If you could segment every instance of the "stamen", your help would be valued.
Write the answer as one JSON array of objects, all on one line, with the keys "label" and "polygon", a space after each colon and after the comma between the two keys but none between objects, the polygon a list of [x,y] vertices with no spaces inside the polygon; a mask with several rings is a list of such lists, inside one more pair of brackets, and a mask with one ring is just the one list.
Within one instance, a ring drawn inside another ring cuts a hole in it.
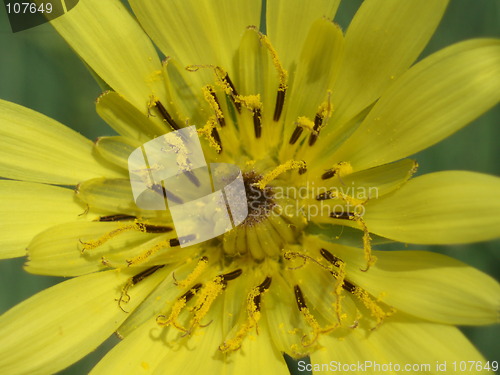
[{"label": "stamen", "polygon": [[174,120],[160,101],[153,95],[152,94],[150,102],[148,105],[149,108],[153,108],[156,107],[158,111],[163,118],[170,126],[173,130],[179,130],[180,128],[176,122]]},{"label": "stamen", "polygon": [[[369,311],[372,316],[377,320],[377,324],[373,329],[377,328],[383,321],[387,317],[391,315],[396,311],[393,308],[387,312],[382,309],[371,297],[368,292],[367,292],[362,288],[345,279],[345,263],[339,258],[335,256],[325,249],[321,249],[320,252],[323,257],[334,266],[339,268],[339,272],[334,271],[330,271],[334,278],[338,280],[340,287],[358,298]],[[336,287],[336,293],[340,298],[340,290]]]},{"label": "stamen", "polygon": [[117,215],[102,216],[96,221],[105,222],[124,221],[130,220],[134,220],[137,218],[134,216],[122,214],[115,214]]},{"label": "stamen", "polygon": [[164,265],[156,265],[145,270],[137,274],[128,280],[124,287],[122,288],[122,292],[120,297],[116,300],[120,309],[125,312],[128,313],[121,305],[122,303],[127,304],[130,300],[130,296],[127,291],[133,286],[137,284],[149,276],[153,274],[158,270],[164,267]]},{"label": "stamen", "polygon": [[172,238],[174,239],[165,240],[158,243],[144,253],[137,256],[131,259],[127,259],[126,261],[129,267],[133,265],[136,265],[144,262],[153,255],[162,249],[177,246],[181,244],[177,238]]},{"label": "stamen", "polygon": [[216,120],[215,116],[211,116],[203,128],[197,129],[198,134],[205,136],[211,147],[215,149],[217,153],[222,152],[222,145],[220,137],[218,132],[216,128]]},{"label": "stamen", "polygon": [[338,175],[340,181],[342,182],[341,178],[352,173],[353,169],[350,163],[348,162],[342,161],[338,163],[334,166],[334,167],[326,171],[321,177],[323,180],[329,179],[335,176],[336,175]]},{"label": "stamen", "polygon": [[185,68],[191,72],[195,72],[202,68],[209,68],[213,70],[216,77],[216,82],[224,91],[230,98],[238,112],[241,113],[241,104],[236,99],[239,95],[235,87],[228,74],[225,70],[218,66],[209,64],[207,65],[190,65]]},{"label": "stamen", "polygon": [[230,78],[228,73],[226,71],[226,73],[223,79],[228,84],[231,89],[232,95],[230,95],[230,97],[232,100],[235,107],[240,114],[241,110],[241,103],[236,100],[235,98],[239,96],[233,83]]},{"label": "stamen", "polygon": [[209,85],[207,85],[202,89],[204,94],[205,99],[209,104],[214,111],[218,122],[221,127],[225,126],[225,122],[222,110],[221,109],[220,104],[217,97],[213,87]]},{"label": "stamen", "polygon": [[146,224],[142,224],[146,233],[166,233],[172,231],[173,229],[172,227],[157,225]]},{"label": "stamen", "polygon": [[295,144],[303,132],[303,127],[297,125],[295,128],[289,141],[290,146],[291,145]]},{"label": "stamen", "polygon": [[307,171],[307,165],[305,161],[303,160],[302,160],[304,164],[304,166],[299,168],[298,172],[299,174],[300,175],[305,174]]},{"label": "stamen", "polygon": [[309,310],[306,304],[302,291],[298,285],[294,285],[294,291],[295,297],[297,304],[299,310],[307,324],[310,326],[313,331],[313,335],[311,339],[307,340],[307,335],[302,336],[302,346],[307,347],[313,345],[317,340],[320,334],[327,333],[331,331],[337,327],[336,325],[326,328],[322,328],[314,317]]},{"label": "stamen", "polygon": [[309,146],[313,146],[317,140],[320,131],[326,122],[331,116],[332,112],[331,97],[331,91],[327,91],[327,100],[320,105],[317,114],[315,115],[314,126],[309,139]]},{"label": "stamen", "polygon": [[279,77],[279,87],[277,93],[274,113],[273,118],[275,122],[279,120],[284,106],[286,90],[287,90],[288,73],[283,67],[280,60],[276,50],[272,45],[268,37],[260,32],[256,26],[250,26],[246,29],[252,30],[257,33],[261,42],[267,49],[271,57],[276,70],[277,70]]},{"label": "stamen", "polygon": [[[94,249],[102,245],[111,239],[123,233],[131,231],[140,231],[148,233],[148,228],[152,231],[154,226],[149,226],[143,223],[139,223],[135,222],[137,223],[122,226],[107,233],[103,235],[96,240],[86,241],[79,240],[81,247],[81,251],[82,253],[88,250]],[[165,228],[170,228],[168,227],[162,227]]]},{"label": "stamen", "polygon": [[183,309],[186,305],[194,296],[198,292],[203,284],[199,283],[195,285],[180,297],[176,301],[172,307],[170,315],[167,318],[166,315],[161,315],[157,316],[156,321],[158,325],[162,326],[166,326],[171,325],[183,332],[187,332],[188,330],[179,324],[177,321],[178,318]]},{"label": "stamen", "polygon": [[263,190],[267,185],[267,184],[273,180],[278,176],[283,173],[289,170],[296,169],[305,168],[307,164],[303,161],[290,160],[280,165],[265,175],[254,185]]},{"label": "stamen", "polygon": [[309,140],[309,144],[311,147],[315,143],[317,139],[319,134],[319,130],[323,122],[323,118],[320,114],[316,114],[314,121],[314,124],[313,131],[310,135]]},{"label": "stamen", "polygon": [[166,190],[161,183],[155,183],[157,184],[152,184],[149,188],[156,193],[162,196],[162,197],[166,197],[171,202],[179,204],[183,203],[183,200],[171,192]]},{"label": "stamen", "polygon": [[332,212],[329,217],[336,219],[340,219],[356,221],[361,228],[363,232],[363,242],[364,254],[366,262],[365,268],[360,270],[364,272],[368,271],[370,267],[376,263],[377,257],[372,255],[371,240],[370,234],[365,222],[361,215],[359,213],[343,212],[338,213]]},{"label": "stamen", "polygon": [[261,114],[261,110],[262,109],[258,108],[253,111],[253,120],[255,136],[256,138],[260,138],[262,133],[262,125],[261,123],[262,119]]},{"label": "stamen", "polygon": [[275,122],[279,121],[284,105],[285,100],[286,88],[284,89],[279,89],[277,92],[275,107],[273,118]]},{"label": "stamen", "polygon": [[213,280],[208,282],[203,288],[200,292],[198,297],[197,302],[194,308],[194,315],[191,321],[190,327],[186,334],[191,334],[196,327],[201,326],[201,320],[205,317],[214,301],[223,291],[227,287],[222,276],[216,276]]},{"label": "stamen", "polygon": [[222,280],[220,281],[224,284],[227,284],[227,281],[233,280],[237,278],[242,274],[242,270],[240,269],[238,269],[231,272],[224,274],[220,275],[220,276]]},{"label": "stamen", "polygon": [[200,259],[194,270],[190,273],[186,279],[182,281],[176,281],[175,283],[178,287],[182,288],[186,288],[186,287],[194,282],[203,272],[207,267],[208,263],[208,257],[204,256],[200,258]]},{"label": "stamen", "polygon": [[219,346],[219,349],[224,353],[234,351],[240,348],[244,339],[250,331],[254,328],[258,331],[258,322],[260,319],[261,315],[260,311],[261,297],[269,288],[272,280],[271,277],[267,277],[261,284],[250,291],[247,296],[247,319],[238,330],[234,338],[228,340]]}]

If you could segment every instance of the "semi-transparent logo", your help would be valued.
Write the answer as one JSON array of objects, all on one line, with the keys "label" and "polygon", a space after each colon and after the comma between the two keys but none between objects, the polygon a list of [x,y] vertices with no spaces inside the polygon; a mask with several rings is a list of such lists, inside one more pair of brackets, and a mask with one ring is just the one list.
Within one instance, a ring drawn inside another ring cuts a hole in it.
[{"label": "semi-transparent logo", "polygon": [[244,221],[248,214],[247,199],[242,174],[239,168],[231,164],[223,163],[210,163],[210,170],[205,160],[195,125],[160,136],[146,143],[132,152],[128,160],[128,164],[133,195],[137,206],[144,210],[169,210],[182,248],[214,238],[230,230]]}]

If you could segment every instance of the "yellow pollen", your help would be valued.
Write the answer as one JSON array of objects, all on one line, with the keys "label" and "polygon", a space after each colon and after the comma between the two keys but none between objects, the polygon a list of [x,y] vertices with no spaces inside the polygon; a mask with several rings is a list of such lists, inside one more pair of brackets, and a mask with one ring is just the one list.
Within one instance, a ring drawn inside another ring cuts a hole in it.
[{"label": "yellow pollen", "polygon": [[171,312],[168,318],[164,315],[159,315],[156,320],[157,324],[161,326],[167,326],[171,325],[181,331],[187,332],[187,329],[181,326],[177,321],[180,314],[186,305],[186,297],[181,297],[175,301],[172,307]]},{"label": "yellow pollen", "polygon": [[352,173],[353,171],[352,165],[348,162],[344,161],[340,161],[331,169],[336,173],[334,174],[340,178],[344,177]]},{"label": "yellow pollen", "polygon": [[322,127],[325,125],[328,120],[332,115],[333,111],[333,108],[331,102],[331,94],[332,94],[331,90],[328,90],[327,95],[327,100],[321,103],[318,109],[318,114],[323,118]]},{"label": "yellow pollen", "polygon": [[308,118],[304,116],[301,116],[297,118],[296,122],[296,126],[298,126],[304,129],[306,129],[312,132],[314,132],[314,122]]},{"label": "yellow pollen", "polygon": [[303,161],[290,160],[280,165],[265,175],[254,185],[263,190],[267,185],[267,184],[273,180],[278,176],[283,173],[289,170],[305,168],[307,164]]},{"label": "yellow pollen", "polygon": [[197,302],[194,308],[194,313],[188,333],[191,334],[194,329],[198,326],[201,326],[200,321],[205,317],[214,301],[222,292],[225,288],[222,277],[218,276],[211,281],[204,285],[203,289],[200,292],[197,299]]},{"label": "yellow pollen", "polygon": [[355,220],[361,227],[363,231],[363,242],[364,254],[366,265],[364,269],[361,269],[361,271],[366,272],[372,266],[376,263],[377,257],[373,255],[372,256],[371,239],[370,234],[367,227],[365,222],[359,214],[355,214]]},{"label": "yellow pollen", "polygon": [[212,134],[212,130],[216,127],[217,121],[215,116],[210,116],[210,117],[206,123],[203,127],[204,128],[197,129],[197,131],[199,135],[203,135],[207,140],[208,141],[210,146],[216,150],[217,152],[221,151],[221,147],[220,145],[215,139]]},{"label": "yellow pollen", "polygon": [[126,260],[129,266],[136,265],[144,262],[150,257],[158,252],[159,250],[170,247],[170,240],[164,240],[155,245],[154,246],[143,253],[131,259]]},{"label": "yellow pollen", "polygon": [[392,309],[388,312],[386,312],[378,305],[376,301],[374,301],[368,293],[364,290],[362,288],[356,287],[353,294],[358,298],[369,311],[374,318],[376,319],[377,323],[373,329],[378,328],[385,318],[393,314],[396,310]]},{"label": "yellow pollen", "polygon": [[313,335],[311,339],[305,340],[307,338],[307,334],[302,337],[302,346],[307,347],[313,345],[317,340],[320,334],[328,333],[338,327],[338,325],[333,325],[329,327],[323,328],[320,325],[311,313],[307,307],[302,307],[300,311],[306,322],[313,330]]},{"label": "yellow pollen", "polygon": [[181,288],[185,288],[190,285],[201,275],[208,265],[208,260],[206,257],[202,257],[198,262],[198,263],[195,268],[188,276],[185,280],[181,281],[176,281],[176,285]]},{"label": "yellow pollen", "polygon": [[253,111],[257,109],[261,109],[263,105],[262,104],[260,100],[260,94],[256,94],[258,95],[250,95],[242,96],[244,95],[239,95],[235,97],[235,100],[240,103],[246,108]]},{"label": "yellow pollen", "polygon": [[209,103],[210,107],[214,110],[215,114],[218,119],[222,119],[224,117],[223,114],[222,110],[220,109],[219,105],[213,95],[214,91],[213,87],[209,85],[206,86],[202,88],[202,89],[205,100]]},{"label": "yellow pollen", "polygon": [[249,26],[248,29],[253,31],[257,33],[259,37],[262,44],[266,47],[270,54],[274,65],[279,75],[279,90],[284,91],[287,89],[288,73],[283,67],[281,63],[278,55],[276,51],[272,45],[268,37],[260,32],[255,26]]},{"label": "yellow pollen", "polygon": [[258,321],[260,320],[261,314],[258,307],[254,302],[256,297],[266,292],[267,290],[261,292],[258,287],[254,287],[249,293],[247,297],[247,320],[243,324],[238,330],[234,338],[227,340],[219,346],[219,350],[225,353],[237,350],[240,348],[243,341],[250,331],[254,328],[256,328],[258,334]]},{"label": "yellow pollen", "polygon": [[218,66],[207,64],[209,65],[190,65],[185,68],[190,72],[195,72],[201,69],[212,69],[214,72],[216,78],[216,82],[223,90],[227,95],[234,95],[233,89],[229,83],[226,78],[227,74],[225,70]]},{"label": "yellow pollen", "polygon": [[81,252],[94,249],[102,245],[111,239],[125,232],[132,231],[141,231],[145,232],[145,225],[140,223],[133,223],[135,224],[130,224],[122,226],[107,233],[97,239],[98,240],[82,241],[80,239],[81,248]]}]

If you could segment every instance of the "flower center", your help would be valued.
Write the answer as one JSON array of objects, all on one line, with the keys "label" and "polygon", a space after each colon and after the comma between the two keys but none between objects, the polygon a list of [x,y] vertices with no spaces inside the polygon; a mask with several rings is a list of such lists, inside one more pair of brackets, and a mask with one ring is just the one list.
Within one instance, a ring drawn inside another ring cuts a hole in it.
[{"label": "flower center", "polygon": [[243,173],[243,178],[248,208],[248,215],[242,225],[248,226],[252,226],[266,219],[270,215],[273,208],[276,205],[273,199],[273,195],[274,195],[272,187],[268,186],[262,188],[257,185],[262,178],[262,176],[253,171]]}]

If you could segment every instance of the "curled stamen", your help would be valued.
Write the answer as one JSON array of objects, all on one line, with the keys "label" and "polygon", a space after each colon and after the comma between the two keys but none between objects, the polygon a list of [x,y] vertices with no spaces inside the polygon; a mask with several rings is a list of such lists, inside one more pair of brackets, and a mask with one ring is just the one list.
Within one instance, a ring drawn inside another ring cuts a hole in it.
[{"label": "curled stamen", "polygon": [[272,279],[268,276],[262,283],[250,291],[247,296],[247,319],[237,332],[233,338],[226,341],[218,347],[224,353],[225,353],[239,349],[244,339],[250,331],[254,328],[258,331],[258,322],[261,316],[260,312],[261,298],[264,293],[269,289]]},{"label": "curled stamen", "polygon": [[120,309],[126,313],[129,313],[122,307],[122,303],[127,304],[130,300],[130,296],[127,291],[133,286],[134,286],[149,276],[153,274],[160,269],[164,267],[164,265],[156,265],[145,270],[137,274],[128,280],[122,289],[122,292],[119,298],[116,300]]},{"label": "curled stamen", "polygon": [[297,304],[299,310],[307,324],[310,326],[313,331],[313,336],[309,340],[305,334],[302,338],[301,343],[304,347],[312,346],[317,340],[320,334],[327,333],[338,327],[334,325],[330,327],[322,328],[314,317],[311,313],[306,304],[303,293],[301,289],[298,285],[294,285],[294,291],[295,297]]},{"label": "curled stamen", "polygon": [[191,288],[185,293],[177,299],[172,307],[170,315],[168,317],[165,315],[161,315],[157,316],[156,321],[158,325],[162,326],[166,326],[171,325],[183,332],[188,332],[188,330],[178,323],[177,320],[180,314],[186,305],[202,287],[202,283],[198,283]]},{"label": "curled stamen", "polygon": [[[113,238],[123,233],[131,231],[139,231],[147,233],[148,225],[141,223],[136,222],[133,224],[124,225],[109,232],[103,235],[97,239],[88,241],[83,241],[79,238],[79,242],[81,246],[81,252],[84,253],[85,251],[94,249],[102,245]],[[151,229],[155,226],[149,226],[149,229]],[[168,228],[167,226],[162,228]]]}]

